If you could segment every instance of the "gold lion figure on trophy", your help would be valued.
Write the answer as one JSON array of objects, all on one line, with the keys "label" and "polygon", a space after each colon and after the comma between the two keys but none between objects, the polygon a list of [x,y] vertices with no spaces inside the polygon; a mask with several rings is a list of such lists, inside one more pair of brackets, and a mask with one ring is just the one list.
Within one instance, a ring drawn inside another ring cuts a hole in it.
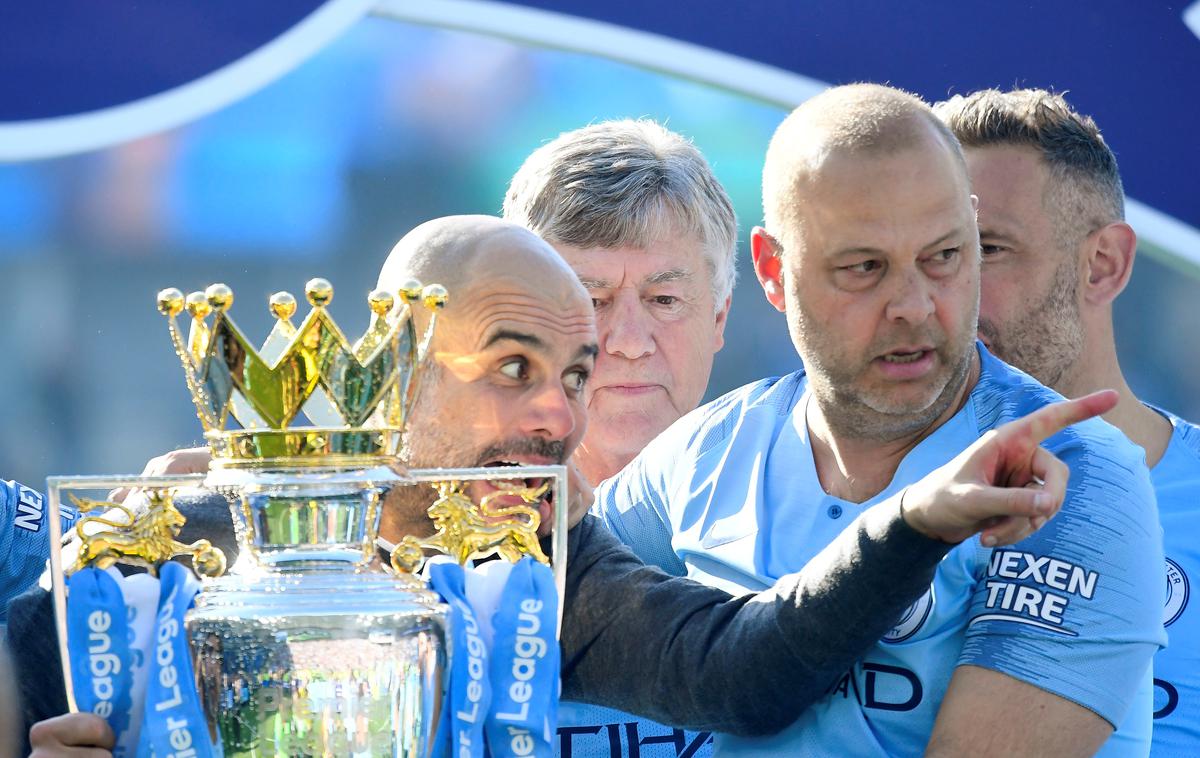
[{"label": "gold lion figure on trophy", "polygon": [[[540,547],[537,532],[541,519],[538,508],[534,504],[549,490],[549,481],[536,488],[504,488],[484,496],[478,505],[465,493],[463,482],[447,481],[433,484],[440,496],[427,511],[436,528],[435,534],[425,540],[406,535],[398,544],[391,555],[392,568],[399,572],[415,573],[423,562],[425,550],[434,550],[450,556],[461,565],[473,558],[494,552],[513,563],[526,554],[547,565],[549,560]],[[495,498],[517,495],[524,504],[494,507]]]},{"label": "gold lion figure on trophy", "polygon": [[[81,513],[89,513],[98,509],[106,509],[104,515],[84,516],[74,528],[80,542],[80,551],[69,572],[92,565],[105,569],[117,563],[140,565],[155,573],[160,564],[178,555],[190,555],[195,572],[210,577],[220,576],[226,568],[226,560],[223,552],[204,539],[187,544],[175,540],[187,520],[174,505],[172,495],[167,490],[148,490],[149,509],[137,516],[132,510],[121,504],[68,496]],[[111,529],[88,534],[83,529],[89,524],[100,524]],[[119,521],[112,518],[119,514],[125,518]]]}]

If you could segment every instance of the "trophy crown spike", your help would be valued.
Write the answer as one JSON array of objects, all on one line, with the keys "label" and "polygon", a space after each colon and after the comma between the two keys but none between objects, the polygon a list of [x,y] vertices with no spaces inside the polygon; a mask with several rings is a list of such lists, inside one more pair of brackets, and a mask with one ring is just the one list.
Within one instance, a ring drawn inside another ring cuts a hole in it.
[{"label": "trophy crown spike", "polygon": [[157,306],[160,313],[172,318],[178,315],[184,309],[184,295],[179,289],[171,287],[161,290],[157,296]]},{"label": "trophy crown spike", "polygon": [[[313,307],[297,327],[288,320],[296,313],[297,299],[287,292],[275,292],[267,304],[277,323],[261,349],[248,340],[228,315],[235,293],[225,284],[215,284],[185,297],[174,288],[158,293],[158,310],[168,317],[168,328],[217,465],[256,466],[271,464],[306,465],[330,461],[330,456],[365,460],[396,455],[405,420],[415,395],[434,324],[430,323],[419,339],[411,314],[417,300],[432,311],[443,306],[448,296],[444,287],[408,281],[399,293],[375,289],[366,299],[373,316],[369,330],[352,345],[326,310],[334,295],[330,282],[316,277],[305,284],[305,296]],[[186,341],[176,325],[176,317],[185,309],[193,319]],[[402,303],[394,320],[386,317],[395,307],[398,293]],[[297,422],[302,413],[309,423]]]},{"label": "trophy crown spike", "polygon": [[326,279],[320,278],[313,278],[308,281],[305,286],[305,291],[306,297],[310,304],[316,307],[325,307],[331,302],[334,293],[332,285]]},{"label": "trophy crown spike", "polygon": [[422,284],[414,278],[406,281],[400,286],[399,293],[402,300],[406,303],[411,303],[422,298]]},{"label": "trophy crown spike", "polygon": [[371,310],[376,316],[381,318],[387,316],[394,306],[395,302],[395,298],[389,291],[382,289],[377,289],[369,293],[367,300]]},{"label": "trophy crown spike", "polygon": [[422,299],[425,307],[431,311],[435,311],[445,307],[448,300],[448,295],[447,291],[443,286],[436,284],[432,284],[425,287],[422,291]]},{"label": "trophy crown spike", "polygon": [[206,297],[205,293],[197,291],[188,294],[185,300],[185,306],[188,313],[195,319],[203,320],[212,312],[212,305]]},{"label": "trophy crown spike", "polygon": [[285,321],[291,318],[296,311],[297,303],[295,298],[291,293],[284,291],[273,293],[269,300],[269,310],[272,315],[279,320]]},{"label": "trophy crown spike", "polygon": [[226,285],[222,283],[214,283],[205,290],[204,294],[213,309],[222,313],[229,309],[233,302],[234,296],[232,290]]}]

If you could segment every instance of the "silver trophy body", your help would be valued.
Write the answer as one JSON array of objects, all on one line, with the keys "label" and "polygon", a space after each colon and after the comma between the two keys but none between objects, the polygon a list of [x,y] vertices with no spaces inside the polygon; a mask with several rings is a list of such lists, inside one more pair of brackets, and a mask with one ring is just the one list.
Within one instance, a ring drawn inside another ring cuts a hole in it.
[{"label": "silver trophy body", "polygon": [[386,574],[372,566],[382,497],[406,477],[386,466],[367,470],[329,470],[212,472],[207,483],[234,498],[235,523],[242,551],[231,572],[206,584],[187,620],[201,700],[212,736],[222,744],[225,756],[398,756],[419,758],[429,754],[439,713],[446,660],[446,607],[416,577]]}]

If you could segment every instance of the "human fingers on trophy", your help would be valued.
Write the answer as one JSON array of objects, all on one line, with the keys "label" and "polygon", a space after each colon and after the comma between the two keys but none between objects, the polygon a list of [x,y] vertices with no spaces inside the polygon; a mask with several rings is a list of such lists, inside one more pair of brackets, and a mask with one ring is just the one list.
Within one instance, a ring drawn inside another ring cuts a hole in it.
[{"label": "human fingers on trophy", "polygon": [[[144,466],[141,476],[158,476],[198,474],[207,472],[212,456],[209,448],[205,446],[173,450],[150,459]],[[111,491],[106,499],[115,503],[122,503],[137,490],[129,487],[121,487]]]},{"label": "human fingers on trophy", "polygon": [[111,728],[103,719],[91,713],[69,713],[35,723],[30,730],[31,758],[57,758],[63,756],[109,756],[115,744],[115,737]]},{"label": "human fingers on trophy", "polygon": [[569,504],[568,519],[568,528],[574,528],[591,509],[594,503],[594,488],[573,459],[567,462],[568,470],[568,500]]}]

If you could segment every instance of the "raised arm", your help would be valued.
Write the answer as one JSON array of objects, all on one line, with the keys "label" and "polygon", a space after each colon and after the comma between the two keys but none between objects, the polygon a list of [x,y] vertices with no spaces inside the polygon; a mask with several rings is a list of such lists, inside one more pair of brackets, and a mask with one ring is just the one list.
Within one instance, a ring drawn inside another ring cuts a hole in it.
[{"label": "raised arm", "polygon": [[751,735],[773,733],[790,723],[889,628],[896,618],[928,588],[938,562],[952,544],[982,530],[987,541],[1002,545],[1023,538],[1058,510],[1067,485],[1067,467],[1037,445],[1043,438],[1068,425],[1110,409],[1116,395],[1103,393],[1049,407],[998,430],[896,497],[871,508],[798,573],[782,578],[770,591],[737,597],[645,566],[590,517],[573,531],[563,632],[564,697],[614,707],[687,728]]}]

